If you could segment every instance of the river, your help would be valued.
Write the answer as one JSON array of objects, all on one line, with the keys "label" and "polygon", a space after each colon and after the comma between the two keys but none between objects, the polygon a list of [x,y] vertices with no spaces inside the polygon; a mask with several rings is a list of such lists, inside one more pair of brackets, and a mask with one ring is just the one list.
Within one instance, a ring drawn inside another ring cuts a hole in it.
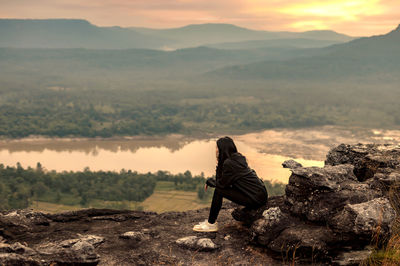
[{"label": "river", "polygon": [[[164,137],[138,137],[114,139],[62,139],[30,138],[19,140],[0,140],[0,164],[15,166],[18,161],[24,167],[35,167],[39,161],[46,170],[67,171],[79,171],[87,167],[92,170],[107,170],[118,171],[122,169],[140,172],[155,172],[159,170],[164,170],[173,173],[182,173],[187,170],[196,175],[202,173],[206,176],[210,176],[214,173],[216,160],[215,156],[216,138],[205,138],[199,139],[176,135],[172,135]],[[247,157],[250,166],[264,179],[286,183],[290,175],[290,170],[282,168],[281,163],[288,159],[294,159],[306,166],[322,166],[325,156],[329,149],[341,143],[356,143],[360,142],[377,143],[397,143],[400,138],[400,130],[383,130],[326,126],[306,129],[283,129],[269,130],[241,135],[231,136],[235,141],[240,152]]]}]

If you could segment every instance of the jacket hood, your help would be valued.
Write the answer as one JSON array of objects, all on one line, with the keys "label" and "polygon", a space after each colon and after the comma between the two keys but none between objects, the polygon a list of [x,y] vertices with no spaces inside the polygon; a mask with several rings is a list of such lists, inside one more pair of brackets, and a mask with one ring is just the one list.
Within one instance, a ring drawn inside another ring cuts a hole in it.
[{"label": "jacket hood", "polygon": [[230,159],[235,162],[239,165],[244,168],[247,168],[248,166],[246,158],[241,154],[239,153],[233,153],[229,159]]}]

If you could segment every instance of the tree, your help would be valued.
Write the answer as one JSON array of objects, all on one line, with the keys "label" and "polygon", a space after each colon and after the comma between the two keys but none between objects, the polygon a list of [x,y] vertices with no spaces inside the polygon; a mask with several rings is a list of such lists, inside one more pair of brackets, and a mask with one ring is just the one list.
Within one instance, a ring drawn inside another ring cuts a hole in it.
[{"label": "tree", "polygon": [[197,195],[200,200],[204,200],[205,196],[205,192],[204,187],[200,186],[198,186],[197,193]]}]

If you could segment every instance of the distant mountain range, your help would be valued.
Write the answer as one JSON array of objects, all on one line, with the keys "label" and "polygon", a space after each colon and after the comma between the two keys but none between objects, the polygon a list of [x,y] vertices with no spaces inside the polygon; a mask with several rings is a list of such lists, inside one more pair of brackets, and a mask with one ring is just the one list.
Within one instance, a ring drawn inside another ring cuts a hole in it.
[{"label": "distant mountain range", "polygon": [[297,38],[293,39],[282,39],[260,40],[255,40],[235,42],[227,42],[211,44],[207,44],[206,46],[211,48],[222,49],[238,50],[247,49],[255,49],[276,48],[278,47],[283,48],[317,48],[324,47],[339,43],[338,41],[334,40],[322,40],[314,39]]},{"label": "distant mountain range", "polygon": [[[300,80],[310,81],[331,80],[341,80],[351,77],[371,77],[386,80],[400,78],[400,27],[385,35],[360,38],[343,43],[345,36],[333,32],[277,33],[254,31],[226,24],[191,25],[182,28],[165,30],[143,29],[132,29],[113,27],[97,27],[83,20],[0,20],[0,47],[9,47],[0,49],[0,82],[12,84],[23,81],[27,84],[38,84],[46,86],[73,84],[77,87],[93,83],[97,86],[129,86],[133,80],[147,80],[164,79],[175,80],[199,78],[199,80],[284,80],[290,82]],[[156,45],[178,45],[178,39],[185,40],[184,36],[194,45],[196,37],[199,44],[202,38],[214,43],[203,46],[167,51],[155,50]],[[275,36],[277,39],[251,40],[243,40],[258,36]],[[139,46],[132,49],[124,49],[130,46]],[[336,35],[336,40],[323,39],[328,37],[333,39]],[[146,45],[148,49],[137,48]],[[310,39],[318,36],[322,39]],[[52,49],[45,49],[48,45]],[[107,38],[103,43],[102,38]],[[85,48],[74,48],[81,46]]]},{"label": "distant mountain range", "polygon": [[[332,44],[350,41],[353,37],[331,31],[283,32],[255,31],[229,24],[211,24],[189,25],[181,28],[165,29],[133,28],[109,27],[98,27],[85,20],[69,19],[48,19],[44,20],[28,19],[0,19],[0,47],[23,48],[76,48],[99,49],[125,49],[138,48],[171,50],[190,47],[207,46],[223,49],[247,49],[255,46],[259,48],[275,46],[280,46],[284,41],[290,39],[290,43],[296,47],[308,48],[321,47]],[[238,44],[228,44],[233,42]]]},{"label": "distant mountain range", "polygon": [[[322,31],[292,32],[280,32],[258,31],[244,28],[229,24],[199,24],[197,25],[189,25],[181,28],[163,29],[131,28],[136,31],[151,36],[169,38],[175,40],[174,48],[192,47],[201,45],[208,46],[211,44],[233,42],[244,42],[256,40],[261,40],[268,44],[267,40],[286,39],[307,39],[315,45],[312,41],[316,41],[315,44],[319,41],[344,42],[351,40],[355,38],[346,35],[337,33],[333,31]],[[223,44],[217,48],[224,48]]]},{"label": "distant mountain range", "polygon": [[96,80],[96,84],[129,84],[132,80],[139,79],[153,80],[161,78],[174,79],[182,79],[198,77],[206,72],[227,66],[256,62],[262,60],[284,60],[304,56],[301,50],[281,48],[243,50],[224,50],[205,47],[195,47],[169,51],[164,51],[145,49],[89,49],[77,48],[69,49],[5,48],[0,48],[0,82],[15,83],[25,79],[36,80],[28,83],[44,82],[46,84],[59,84],[63,79],[63,84],[74,84],[78,87],[90,81]]},{"label": "distant mountain range", "polygon": [[144,48],[142,47],[155,48],[174,43],[164,38],[149,36],[131,30],[118,27],[98,27],[85,20],[66,19],[30,20],[10,19],[0,19],[0,47],[25,48],[70,48],[115,49]]},{"label": "distant mountain range", "polygon": [[308,56],[278,62],[266,61],[252,63],[245,65],[240,65],[225,67],[221,69],[209,72],[207,77],[214,77],[232,79],[274,79],[297,80],[319,80],[323,79],[334,80],[344,79],[348,77],[379,77],[383,79],[392,78],[399,79],[400,75],[400,25],[396,29],[385,35],[361,38],[345,43],[333,45],[325,48],[313,49],[307,50]]}]

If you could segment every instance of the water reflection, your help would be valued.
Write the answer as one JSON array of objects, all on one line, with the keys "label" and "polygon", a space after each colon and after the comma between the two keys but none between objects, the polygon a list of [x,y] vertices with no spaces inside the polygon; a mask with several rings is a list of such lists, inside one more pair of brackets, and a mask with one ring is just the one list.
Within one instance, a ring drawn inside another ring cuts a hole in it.
[{"label": "water reflection", "polygon": [[139,148],[152,147],[156,147],[158,148],[165,147],[172,151],[178,150],[191,140],[180,135],[171,135],[164,137],[138,137],[115,139],[58,139],[36,138],[17,140],[0,141],[0,150],[7,150],[11,153],[25,151],[31,151],[42,152],[45,150],[50,150],[60,152],[66,151],[71,152],[79,151],[88,154],[96,155],[99,150],[105,150],[113,152],[125,151],[136,152]]},{"label": "water reflection", "polygon": [[[214,174],[216,161],[215,156],[215,140],[197,140],[193,141],[175,138],[174,141],[160,141],[152,142],[148,140],[135,140],[111,141],[77,140],[65,141],[55,140],[20,142],[15,142],[0,146],[0,162],[6,165],[15,165],[18,161],[25,167],[35,167],[38,161],[47,169],[60,171],[67,170],[78,171],[88,167],[92,170],[111,170],[118,171],[122,169],[129,169],[140,172],[154,172],[160,170],[164,170],[174,173],[181,173],[189,169],[193,174],[203,173],[206,177]],[[248,159],[250,166],[254,168],[262,178],[286,182],[289,175],[289,170],[281,168],[281,164],[287,157],[262,153],[242,141],[237,141],[238,148]],[[320,166],[322,162],[301,160],[306,163]]]},{"label": "water reflection", "polygon": [[[193,139],[177,135],[172,135],[165,137],[140,137],[107,140],[89,139],[65,139],[61,140],[53,139],[27,139],[15,141],[0,141],[0,163],[7,165],[15,165],[18,161],[25,167],[35,167],[38,161],[48,170],[66,171],[79,171],[87,167],[93,170],[108,170],[119,171],[123,169],[141,172],[155,172],[159,170],[164,170],[174,173],[181,173],[189,169],[193,174],[199,174],[203,172],[207,177],[214,174],[216,161],[215,156],[215,139]],[[325,127],[291,130],[292,129],[270,130],[237,136],[233,136],[239,151],[247,157],[250,166],[264,179],[287,182],[291,171],[282,168],[281,163],[288,159],[295,159],[305,166],[322,166],[326,154],[330,148],[341,143],[371,142],[380,143],[398,143],[400,131],[354,129],[329,127]]]}]

